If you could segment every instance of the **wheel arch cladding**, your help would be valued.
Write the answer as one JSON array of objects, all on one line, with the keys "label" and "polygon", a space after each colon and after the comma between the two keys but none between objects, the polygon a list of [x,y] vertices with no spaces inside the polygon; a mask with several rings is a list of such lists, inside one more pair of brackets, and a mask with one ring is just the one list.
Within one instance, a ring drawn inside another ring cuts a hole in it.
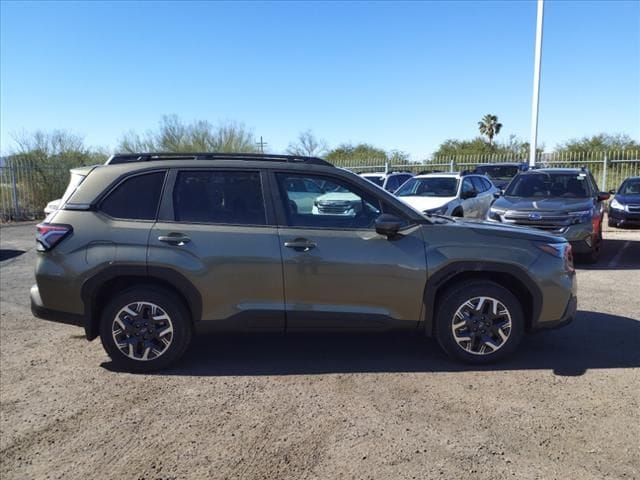
[{"label": "wheel arch cladding", "polygon": [[487,280],[497,283],[512,292],[522,303],[522,308],[525,319],[525,331],[530,331],[539,318],[542,304],[542,293],[536,284],[524,270],[516,266],[490,262],[456,262],[445,267],[429,277],[425,291],[424,312],[424,324],[425,332],[429,337],[434,335],[435,316],[439,306],[438,301],[449,288],[458,283],[470,280]]},{"label": "wheel arch cladding", "polygon": [[87,338],[91,340],[99,336],[99,324],[102,309],[111,297],[119,292],[131,287],[145,285],[156,286],[175,293],[184,304],[193,322],[198,322],[202,315],[202,299],[200,294],[190,281],[179,273],[169,269],[157,267],[121,267],[115,266],[106,269],[93,276],[83,283],[81,294],[85,309],[85,330]]}]

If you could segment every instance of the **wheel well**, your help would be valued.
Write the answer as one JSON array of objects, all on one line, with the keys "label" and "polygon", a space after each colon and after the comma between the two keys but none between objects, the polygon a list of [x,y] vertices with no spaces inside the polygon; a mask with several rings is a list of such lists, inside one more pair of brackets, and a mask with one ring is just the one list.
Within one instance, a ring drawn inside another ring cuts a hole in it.
[{"label": "wheel well", "polygon": [[91,303],[91,310],[89,319],[90,323],[87,333],[87,338],[92,339],[98,337],[100,319],[102,311],[107,303],[113,296],[126,289],[133,287],[151,286],[155,287],[159,287],[175,294],[180,300],[188,311],[191,321],[194,322],[194,313],[184,294],[173,285],[167,281],[153,277],[141,276],[120,276],[108,280],[97,289],[95,294]]},{"label": "wheel well", "polygon": [[456,206],[452,212],[452,216],[456,216],[456,214],[460,214],[458,215],[463,216],[463,209],[461,206]]},{"label": "wheel well", "polygon": [[530,331],[533,321],[533,296],[529,289],[514,275],[504,272],[498,272],[486,271],[476,272],[461,272],[449,278],[438,287],[435,293],[435,300],[432,311],[431,320],[431,330],[428,334],[433,336],[435,325],[435,317],[440,306],[439,302],[443,297],[445,292],[456,284],[471,280],[489,280],[507,289],[517,298],[521,301],[525,324],[525,331]]}]

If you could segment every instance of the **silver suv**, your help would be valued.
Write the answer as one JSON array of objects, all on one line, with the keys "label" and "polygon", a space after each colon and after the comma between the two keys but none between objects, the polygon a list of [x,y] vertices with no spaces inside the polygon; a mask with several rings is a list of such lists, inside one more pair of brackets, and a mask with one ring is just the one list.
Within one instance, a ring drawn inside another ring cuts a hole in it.
[{"label": "silver suv", "polygon": [[420,175],[414,177],[399,188],[395,193],[398,198],[420,212],[427,214],[436,214],[460,217],[485,218],[494,198],[494,194],[500,190],[484,175],[453,173],[433,173]]}]

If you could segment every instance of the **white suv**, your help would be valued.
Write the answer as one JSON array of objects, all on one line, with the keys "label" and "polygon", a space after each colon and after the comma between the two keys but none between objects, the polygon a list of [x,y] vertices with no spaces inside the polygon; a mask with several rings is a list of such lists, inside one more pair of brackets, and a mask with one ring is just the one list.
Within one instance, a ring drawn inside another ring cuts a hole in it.
[{"label": "white suv", "polygon": [[402,185],[395,193],[398,198],[415,209],[426,214],[436,214],[462,217],[485,218],[494,198],[494,194],[500,190],[486,177],[481,175],[454,173],[434,173],[415,176]]}]

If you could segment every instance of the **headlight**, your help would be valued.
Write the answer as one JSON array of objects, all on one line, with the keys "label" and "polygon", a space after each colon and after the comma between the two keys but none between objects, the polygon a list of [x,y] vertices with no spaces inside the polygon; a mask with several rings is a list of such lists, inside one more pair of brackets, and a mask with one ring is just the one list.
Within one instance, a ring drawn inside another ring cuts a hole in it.
[{"label": "headlight", "polygon": [[583,211],[579,211],[569,212],[569,216],[573,217],[573,222],[574,224],[583,223],[587,223],[591,222],[592,210],[585,210]]},{"label": "headlight", "polygon": [[446,204],[442,206],[434,209],[431,209],[423,211],[424,214],[436,214],[441,215],[446,214],[449,205],[447,204]]},{"label": "headlight", "polygon": [[619,202],[614,198],[610,203],[610,208],[620,210],[625,210],[625,205],[624,205]]},{"label": "headlight", "polygon": [[488,217],[487,217],[489,220],[500,221],[502,220],[502,215],[504,215],[506,211],[501,209],[494,208],[490,208],[489,212],[488,213]]}]

